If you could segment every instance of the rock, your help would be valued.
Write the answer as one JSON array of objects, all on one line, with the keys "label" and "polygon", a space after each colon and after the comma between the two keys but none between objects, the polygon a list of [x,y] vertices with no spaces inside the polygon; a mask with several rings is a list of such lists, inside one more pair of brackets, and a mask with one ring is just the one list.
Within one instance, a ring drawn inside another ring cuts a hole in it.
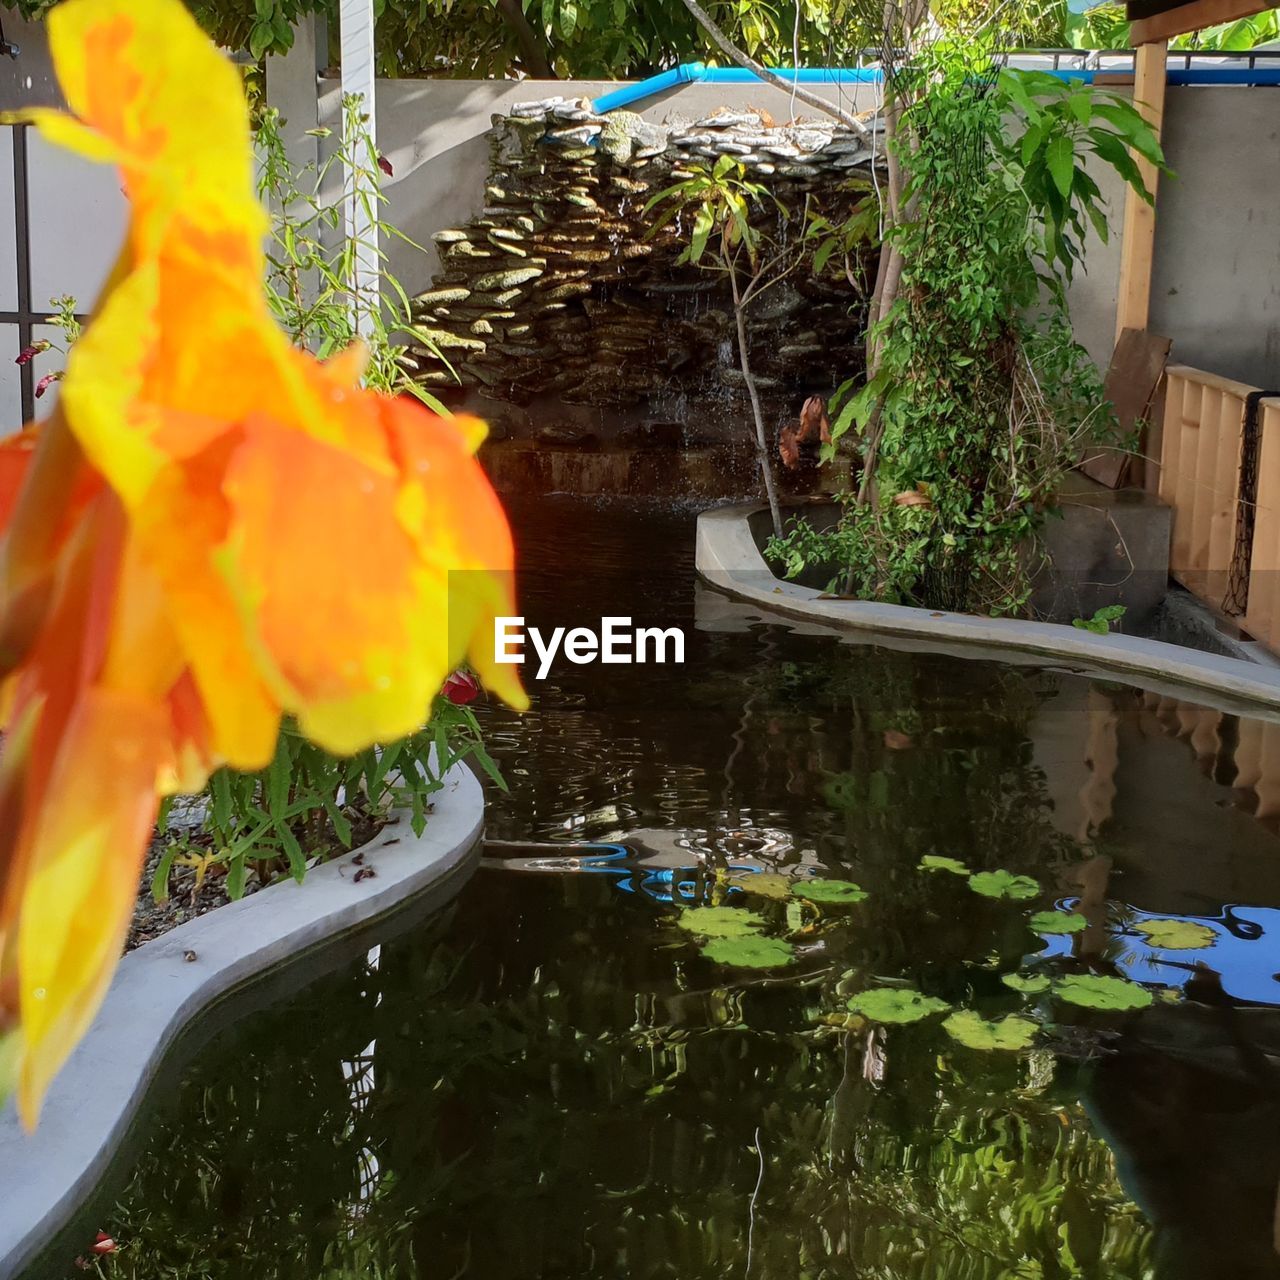
[{"label": "rock", "polygon": [[544,274],[545,263],[487,273],[475,279],[475,289],[480,292],[499,291],[508,291],[539,278]]},{"label": "rock", "polygon": [[437,353],[431,347],[438,348],[441,352],[453,349],[476,353],[484,353],[487,344],[481,340],[465,336],[444,328],[432,328],[421,326],[417,335],[429,346],[412,345],[409,350],[417,355],[424,355],[438,358]]},{"label": "rock", "polygon": [[596,140],[600,135],[600,124],[583,124],[577,129],[553,129],[547,135],[547,142],[558,142],[568,146],[583,147]]},{"label": "rock", "polygon": [[755,112],[736,113],[731,111],[721,111],[696,121],[693,127],[697,129],[718,128],[750,128],[758,130],[762,128],[763,122],[761,116]]},{"label": "rock", "polygon": [[458,286],[459,287],[432,289],[417,295],[412,299],[413,303],[418,304],[423,308],[453,303],[464,302],[470,297],[472,292],[469,288]]},{"label": "rock", "polygon": [[445,229],[433,233],[432,238],[433,242],[439,245],[445,245],[466,242],[469,238],[468,232],[460,229]]}]

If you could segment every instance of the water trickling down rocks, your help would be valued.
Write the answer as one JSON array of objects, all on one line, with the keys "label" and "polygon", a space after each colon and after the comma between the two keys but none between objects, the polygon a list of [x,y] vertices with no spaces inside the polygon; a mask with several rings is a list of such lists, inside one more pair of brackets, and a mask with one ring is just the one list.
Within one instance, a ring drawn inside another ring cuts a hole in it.
[{"label": "water trickling down rocks", "polygon": [[[490,172],[481,213],[466,224],[434,235],[443,269],[413,302],[415,320],[430,340],[409,347],[402,359],[420,384],[458,405],[479,396],[498,436],[568,446],[630,444],[708,446],[747,441],[748,404],[737,359],[731,296],[723,273],[676,262],[689,240],[683,216],[653,234],[657,213],[643,213],[651,196],[725,154],[741,162],[752,180],[766,182],[779,207],[758,212],[761,224],[779,244],[801,233],[806,209],[837,221],[874,194],[876,158],[857,136],[833,121],[777,127],[763,111],[720,112],[695,121],[655,125],[628,111],[596,116],[585,101],[548,98],[493,117]],[[811,392],[823,392],[862,369],[866,292],[878,249],[872,244],[846,264],[837,256],[821,278],[808,261],[762,295],[749,312],[752,363],[774,431]]]}]

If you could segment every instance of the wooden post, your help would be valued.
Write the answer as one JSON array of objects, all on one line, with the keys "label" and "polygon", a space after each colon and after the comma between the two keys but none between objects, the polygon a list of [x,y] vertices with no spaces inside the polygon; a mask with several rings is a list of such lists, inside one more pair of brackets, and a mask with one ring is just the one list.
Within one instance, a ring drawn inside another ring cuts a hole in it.
[{"label": "wooden post", "polygon": [[[1156,210],[1130,186],[1126,193],[1117,305],[1116,339],[1128,328],[1147,330],[1149,319]],[[1135,54],[1134,102],[1159,139],[1162,127],[1166,85],[1167,40],[1158,40],[1138,47]],[[1134,152],[1133,157],[1145,184],[1155,198],[1158,182],[1158,169],[1150,161]]]}]

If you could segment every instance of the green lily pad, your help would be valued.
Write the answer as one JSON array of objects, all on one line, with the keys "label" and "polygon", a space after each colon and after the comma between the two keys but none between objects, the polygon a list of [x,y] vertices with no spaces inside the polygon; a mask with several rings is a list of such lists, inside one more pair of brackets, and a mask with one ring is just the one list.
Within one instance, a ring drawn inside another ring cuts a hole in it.
[{"label": "green lily pad", "polygon": [[927,996],[910,988],[875,988],[860,993],[848,1000],[848,1007],[852,1012],[859,1013],[873,1021],[886,1024],[909,1024],[950,1008],[946,1001]]},{"label": "green lily pad", "polygon": [[1154,1002],[1152,994],[1140,986],[1120,978],[1091,975],[1074,975],[1059,980],[1054,987],[1054,992],[1060,999],[1084,1008],[1113,1011],[1125,1011],[1146,1008]]},{"label": "green lily pad", "polygon": [[971,875],[968,867],[958,860],[950,857],[937,855],[925,855],[918,865],[918,870],[931,871],[943,871],[962,876]]},{"label": "green lily pad", "polygon": [[700,954],[718,964],[746,968],[776,968],[796,963],[795,949],[785,941],[752,934],[745,934],[741,936],[715,938],[701,948]]},{"label": "green lily pad", "polygon": [[868,893],[852,882],[841,880],[816,878],[799,882],[792,886],[792,892],[797,896],[817,902],[839,904],[850,904],[863,901],[868,897]]},{"label": "green lily pad", "polygon": [[712,938],[738,938],[751,935],[766,924],[763,918],[751,912],[732,907],[717,906],[690,908],[682,911],[676,921],[679,927],[691,933]]},{"label": "green lily pad", "polygon": [[1041,994],[1049,989],[1051,984],[1049,978],[1040,974],[1024,975],[1015,973],[1002,975],[1002,982],[1015,991],[1028,995]]},{"label": "green lily pad", "polygon": [[1148,919],[1134,923],[1133,928],[1144,935],[1151,946],[1168,950],[1194,950],[1207,948],[1216,944],[1217,936],[1212,928],[1202,923],[1173,919]]},{"label": "green lily pad", "polygon": [[988,1021],[972,1010],[961,1010],[950,1015],[942,1024],[950,1036],[959,1043],[970,1049],[1016,1051],[1029,1047],[1035,1039],[1037,1025],[1033,1020],[1017,1015],[1009,1015],[994,1021]]},{"label": "green lily pad", "polygon": [[1041,892],[1039,882],[1027,876],[1017,875],[1004,870],[975,873],[968,879],[969,887],[978,894],[995,899],[1025,900],[1036,897]]},{"label": "green lily pad", "polygon": [[1029,926],[1036,933],[1050,935],[1062,935],[1080,932],[1086,928],[1088,922],[1084,916],[1076,912],[1040,911],[1032,915],[1029,920]]},{"label": "green lily pad", "polygon": [[774,900],[784,900],[790,896],[792,881],[790,877],[781,874],[769,872],[743,874],[735,877],[732,882],[748,894]]}]

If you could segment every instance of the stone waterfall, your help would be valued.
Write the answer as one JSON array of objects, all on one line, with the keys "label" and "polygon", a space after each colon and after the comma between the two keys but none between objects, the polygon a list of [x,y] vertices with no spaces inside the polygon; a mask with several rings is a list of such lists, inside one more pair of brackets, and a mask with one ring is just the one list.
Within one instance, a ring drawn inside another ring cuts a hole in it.
[{"label": "stone waterfall", "polygon": [[[494,428],[486,459],[499,483],[591,491],[696,489],[711,497],[756,491],[749,439],[750,411],[737,358],[731,296],[722,272],[677,262],[690,237],[687,219],[679,216],[655,233],[656,212],[643,212],[652,195],[727,154],[742,164],[746,178],[766,185],[772,198],[757,216],[776,244],[799,237],[813,212],[836,222],[876,195],[882,160],[846,127],[827,121],[777,126],[764,111],[723,111],[695,120],[656,125],[624,110],[596,116],[585,101],[547,99],[492,117],[490,172],[481,213],[465,225],[435,234],[442,270],[413,302],[413,318],[428,340],[410,346],[402,359],[416,380],[448,403],[480,412]],[[749,311],[751,359],[772,431],[795,416],[802,401],[862,372],[866,301],[879,248],[873,242],[848,259],[838,254],[820,276],[807,259],[760,296]]]}]

